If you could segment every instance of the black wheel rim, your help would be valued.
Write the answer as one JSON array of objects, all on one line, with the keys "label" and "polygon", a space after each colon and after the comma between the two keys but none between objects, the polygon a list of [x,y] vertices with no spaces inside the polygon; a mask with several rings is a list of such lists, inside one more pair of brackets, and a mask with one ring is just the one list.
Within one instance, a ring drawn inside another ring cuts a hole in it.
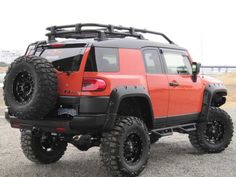
[{"label": "black wheel rim", "polygon": [[143,144],[141,139],[139,135],[135,133],[132,133],[127,136],[127,137],[124,144],[124,157],[126,162],[131,165],[137,163],[141,158],[143,150]]},{"label": "black wheel rim", "polygon": [[222,141],[224,134],[224,127],[222,123],[218,121],[212,121],[207,123],[205,133],[205,137],[208,143],[209,142],[211,144],[216,144]]},{"label": "black wheel rim", "polygon": [[16,100],[20,103],[25,103],[30,101],[33,94],[34,89],[34,85],[33,78],[31,74],[25,71],[24,72],[20,72],[16,77],[13,84],[13,93],[15,97]]},{"label": "black wheel rim", "polygon": [[53,136],[49,133],[43,133],[41,137],[41,138],[40,142],[42,151],[46,153],[50,153],[55,151],[58,150],[58,149],[60,146],[62,142],[59,140],[58,136]]}]

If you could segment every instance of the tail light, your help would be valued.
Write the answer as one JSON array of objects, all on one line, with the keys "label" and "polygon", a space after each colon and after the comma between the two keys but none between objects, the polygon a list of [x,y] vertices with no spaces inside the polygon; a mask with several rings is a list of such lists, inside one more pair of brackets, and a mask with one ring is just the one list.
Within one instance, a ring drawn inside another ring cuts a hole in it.
[{"label": "tail light", "polygon": [[106,86],[106,84],[104,80],[95,78],[85,78],[83,81],[82,87],[82,91],[101,91],[105,90]]},{"label": "tail light", "polygon": [[60,48],[65,46],[65,44],[57,43],[52,44],[48,45],[53,48]]},{"label": "tail light", "polygon": [[56,131],[62,133],[64,133],[66,129],[62,127],[58,127],[57,129],[56,127]]}]

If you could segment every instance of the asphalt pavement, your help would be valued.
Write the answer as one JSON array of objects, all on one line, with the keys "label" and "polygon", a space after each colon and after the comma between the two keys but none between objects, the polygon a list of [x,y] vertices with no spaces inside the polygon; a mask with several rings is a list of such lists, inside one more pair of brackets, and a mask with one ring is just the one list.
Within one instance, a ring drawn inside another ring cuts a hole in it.
[{"label": "asphalt pavement", "polygon": [[[189,142],[187,135],[175,133],[173,136],[165,137],[158,142],[151,146],[151,155],[146,169],[142,172],[141,177],[177,177],[175,176],[186,177],[236,177],[236,137],[234,136],[231,144],[224,152],[217,154],[201,154],[193,148]],[[48,165],[38,165],[33,163],[26,159],[21,150],[20,143],[20,134],[19,130],[10,128],[10,127],[3,117],[0,117],[0,177],[69,177],[110,177],[102,166],[99,155],[99,148],[92,148],[86,152],[79,151],[74,146],[70,145],[62,159],[56,163]],[[233,119],[236,128],[236,109],[227,110]]]}]

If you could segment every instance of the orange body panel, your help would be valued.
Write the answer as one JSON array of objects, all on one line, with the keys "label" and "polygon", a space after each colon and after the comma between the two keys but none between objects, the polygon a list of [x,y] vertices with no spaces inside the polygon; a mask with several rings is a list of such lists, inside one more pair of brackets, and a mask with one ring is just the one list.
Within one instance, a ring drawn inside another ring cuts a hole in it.
[{"label": "orange body panel", "polygon": [[203,96],[204,87],[203,86],[202,81],[199,76],[196,82],[193,82],[192,77],[191,75],[168,75],[168,81],[169,83],[175,81],[180,84],[179,85],[178,87],[173,87],[169,86],[169,99],[168,116],[184,115],[185,114],[197,113],[201,112],[201,108]]},{"label": "orange body panel", "polygon": [[57,72],[58,82],[58,89],[59,95],[64,96],[80,96],[81,94],[82,85],[83,77],[84,70],[87,59],[90,49],[91,48],[87,48],[83,56],[79,71],[74,72],[70,73],[60,72],[59,71]]},{"label": "orange body panel", "polygon": [[[145,71],[145,67],[142,54],[140,50],[136,49],[118,49],[120,66],[120,70],[117,72],[84,72],[84,70],[90,48],[87,48],[83,57],[81,65],[79,71],[74,72],[69,74],[68,73],[58,72],[59,90],[58,88],[59,95],[64,96],[110,96],[112,89],[122,86],[143,86],[148,92],[150,96],[154,115],[155,118],[157,118],[187,114],[196,113],[201,112],[201,107],[203,96],[204,85],[202,80],[199,76],[197,82],[193,82],[190,76],[182,75],[154,74],[147,74]],[[82,89],[83,78],[98,78],[103,80],[106,82],[106,86],[105,90],[101,91],[91,91],[83,92]],[[170,87],[168,83],[173,81],[177,81],[180,85],[177,87]]]},{"label": "orange body panel", "polygon": [[156,118],[161,117],[166,117],[168,114],[168,107],[169,97],[168,82],[167,75],[163,74],[147,74],[147,76],[148,88],[151,99],[154,115]]},{"label": "orange body panel", "polygon": [[145,72],[144,64],[142,60],[142,56],[140,50],[123,49],[119,49],[120,67],[120,71],[118,72],[84,72],[84,78],[89,78],[93,77],[102,79],[106,82],[107,86],[105,90],[104,91],[96,92],[82,92],[83,97],[84,96],[106,96],[110,95],[112,90],[117,87],[124,86],[144,86],[147,90],[147,86]]}]

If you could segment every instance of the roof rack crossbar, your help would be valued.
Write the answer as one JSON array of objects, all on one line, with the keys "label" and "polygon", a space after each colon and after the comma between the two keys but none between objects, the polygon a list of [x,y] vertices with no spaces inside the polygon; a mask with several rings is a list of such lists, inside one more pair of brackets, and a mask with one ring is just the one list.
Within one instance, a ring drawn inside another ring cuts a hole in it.
[{"label": "roof rack crossbar", "polygon": [[[104,40],[107,38],[113,38],[118,37],[122,38],[127,37],[134,37],[140,39],[144,39],[142,33],[147,33],[161,36],[162,37],[171,44],[174,44],[174,42],[168,38],[165,34],[158,32],[148,30],[144,29],[140,29],[131,27],[127,27],[110,25],[101,24],[93,23],[80,23],[72,25],[54,26],[46,28],[50,32],[45,35],[48,36],[48,39],[51,43],[51,41],[55,41],[55,38],[72,38],[79,39],[90,38],[94,38],[100,40]],[[86,36],[90,36],[91,37],[86,37]]]}]

